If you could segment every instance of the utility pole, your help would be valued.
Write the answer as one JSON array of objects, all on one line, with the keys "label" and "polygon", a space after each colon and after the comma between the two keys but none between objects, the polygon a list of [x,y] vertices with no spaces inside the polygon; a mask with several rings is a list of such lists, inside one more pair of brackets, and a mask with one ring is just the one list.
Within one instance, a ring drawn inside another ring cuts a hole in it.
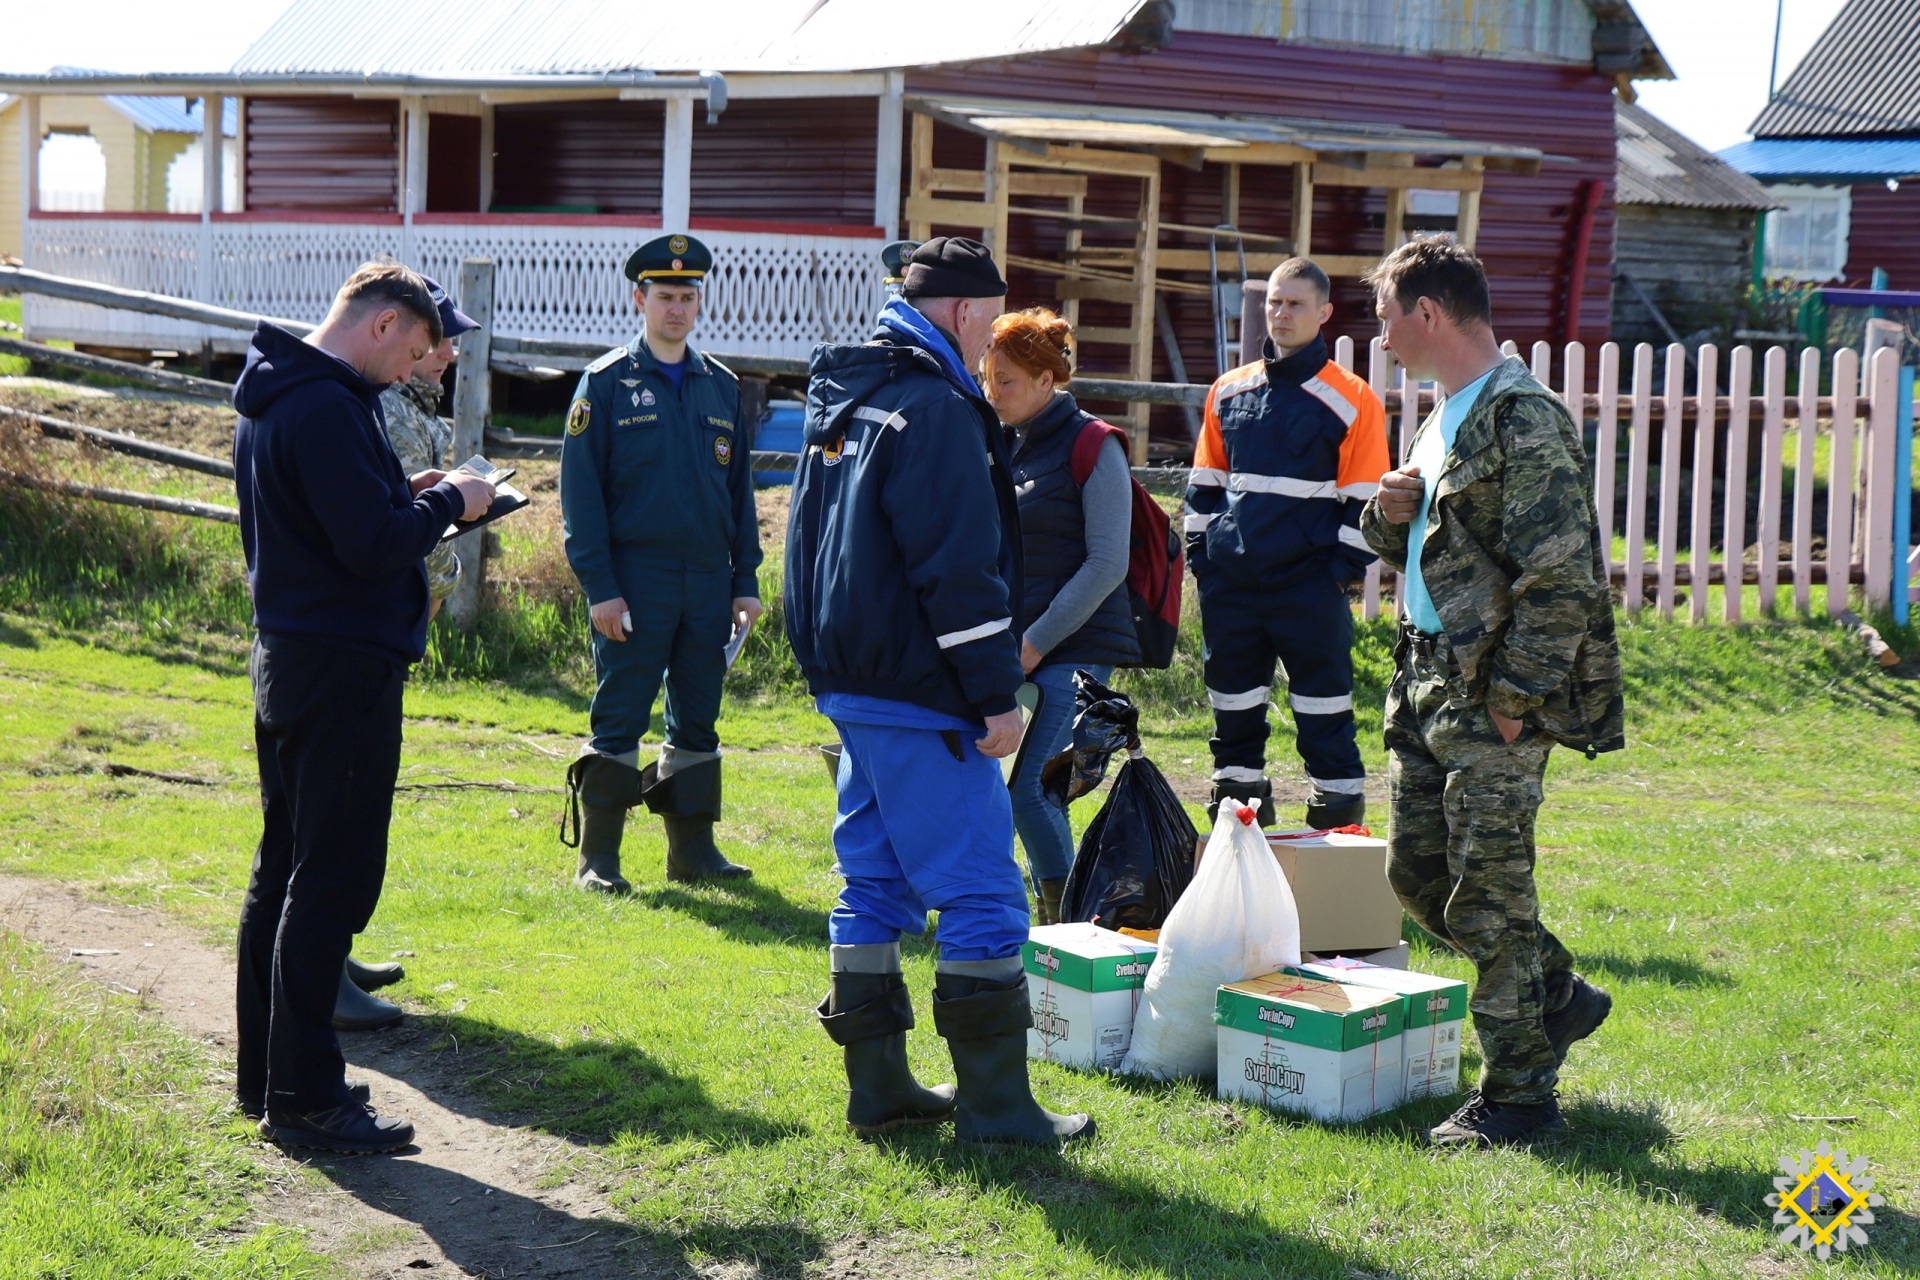
[{"label": "utility pole", "polygon": [[1776,0],[1776,28],[1773,43],[1770,67],[1767,100],[1770,104],[1775,97],[1780,45],[1784,13],[1784,0]]}]

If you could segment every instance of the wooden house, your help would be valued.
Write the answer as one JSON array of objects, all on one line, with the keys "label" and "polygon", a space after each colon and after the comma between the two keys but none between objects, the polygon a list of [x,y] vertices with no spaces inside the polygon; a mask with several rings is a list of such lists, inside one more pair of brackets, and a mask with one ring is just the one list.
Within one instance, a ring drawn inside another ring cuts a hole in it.
[{"label": "wooden house", "polygon": [[1617,221],[1612,336],[1620,344],[1712,341],[1726,343],[1743,315],[1745,294],[1751,282],[1759,220],[1779,203],[1753,180],[1638,106],[1622,102],[1616,105],[1618,164],[1616,188]]},{"label": "wooden house", "polygon": [[[819,340],[861,337],[881,296],[877,248],[897,233],[964,232],[987,237],[1009,265],[1013,304],[1048,303],[1078,313],[1086,368],[1149,380],[1210,380],[1237,320],[1239,280],[1300,249],[1326,261],[1338,279],[1336,331],[1366,337],[1375,326],[1355,277],[1388,246],[1420,228],[1451,229],[1476,243],[1490,267],[1503,337],[1604,338],[1611,306],[1615,90],[1671,73],[1625,0],[1080,0],[979,0],[921,37],[900,5],[868,0],[721,0],[679,11],[571,0],[535,7],[508,0],[473,0],[429,39],[385,0],[297,0],[226,75],[141,81],[160,90],[241,98],[242,212],[141,232],[155,252],[110,260],[121,284],[193,290],[224,304],[310,319],[355,260],[384,250],[450,279],[461,257],[484,253],[499,262],[495,328],[514,335],[599,342],[624,338],[633,322],[618,264],[631,244],[660,226],[690,227],[718,254],[701,337],[711,349],[802,356]],[[103,270],[94,241],[129,235],[102,223],[33,219],[32,264],[85,275]],[[29,324],[77,323],[81,308],[34,305]],[[0,76],[0,88],[31,95],[45,85]],[[1175,413],[1156,427],[1185,438]]]}]

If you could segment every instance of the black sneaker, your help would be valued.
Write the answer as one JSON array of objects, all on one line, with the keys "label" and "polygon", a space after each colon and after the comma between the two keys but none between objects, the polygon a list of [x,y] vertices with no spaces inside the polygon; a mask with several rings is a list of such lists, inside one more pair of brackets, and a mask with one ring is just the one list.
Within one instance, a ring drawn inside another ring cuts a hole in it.
[{"label": "black sneaker", "polygon": [[1555,1097],[1538,1104],[1506,1103],[1485,1099],[1476,1089],[1452,1116],[1428,1132],[1429,1145],[1445,1148],[1485,1148],[1497,1145],[1519,1145],[1529,1142],[1542,1133],[1565,1129]]},{"label": "black sneaker", "polygon": [[[244,1116],[250,1120],[259,1121],[265,1117],[266,1108],[261,1100],[236,1096],[235,1101]],[[347,1082],[348,1097],[350,1104],[364,1106],[370,1102],[370,1086],[364,1082]]]},{"label": "black sneaker", "polygon": [[1563,1064],[1572,1044],[1591,1035],[1608,1017],[1613,1003],[1610,994],[1576,974],[1573,978],[1573,995],[1564,1007],[1544,1018],[1544,1027],[1559,1064]]},{"label": "black sneaker", "polygon": [[350,1104],[306,1114],[270,1112],[260,1126],[261,1136],[277,1145],[310,1148],[351,1155],[376,1154],[400,1150],[412,1145],[415,1133],[413,1124],[396,1117],[378,1115],[371,1105]]}]

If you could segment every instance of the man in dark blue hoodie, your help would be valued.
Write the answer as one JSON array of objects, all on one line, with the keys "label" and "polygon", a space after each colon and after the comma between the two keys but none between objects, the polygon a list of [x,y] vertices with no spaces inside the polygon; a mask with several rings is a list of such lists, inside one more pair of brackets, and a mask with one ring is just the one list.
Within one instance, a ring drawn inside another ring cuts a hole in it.
[{"label": "man in dark blue hoodie", "polygon": [[441,318],[425,281],[397,263],[370,263],[348,278],[323,323],[306,339],[261,322],[234,392],[236,490],[257,635],[250,664],[264,823],[239,926],[237,1100],[271,1141],[357,1154],[398,1149],[412,1142],[412,1125],[374,1112],[363,1086],[349,1087],[332,1018],[350,940],[371,919],[384,876],[387,833],[401,741],[401,695],[408,665],[423,657],[429,601],[424,560],[452,521],[485,513],[492,486],[466,473],[404,473],[381,428],[376,404],[383,386],[405,379],[442,338]]},{"label": "man in dark blue hoodie", "polygon": [[[825,1030],[844,1050],[851,1127],[865,1133],[953,1118],[962,1141],[1053,1145],[1094,1133],[1087,1115],[1055,1115],[1034,1102],[1027,1079],[1026,1036],[1032,1020],[1019,951],[1028,934],[1027,890],[1014,858],[1011,807],[998,763],[1020,745],[1020,550],[1005,434],[973,378],[1007,288],[984,245],[958,237],[932,239],[911,252],[900,295],[888,301],[868,344],[816,347],[789,526],[785,602],[788,636],[820,710],[834,722],[842,741],[834,845],[845,886],[829,921],[832,990],[818,1010]],[[928,910],[940,911],[940,950],[934,996],[935,1025],[952,1052],[959,1084],[923,1088],[907,1068],[905,1038],[914,1016],[901,971],[900,936],[924,931]]]}]

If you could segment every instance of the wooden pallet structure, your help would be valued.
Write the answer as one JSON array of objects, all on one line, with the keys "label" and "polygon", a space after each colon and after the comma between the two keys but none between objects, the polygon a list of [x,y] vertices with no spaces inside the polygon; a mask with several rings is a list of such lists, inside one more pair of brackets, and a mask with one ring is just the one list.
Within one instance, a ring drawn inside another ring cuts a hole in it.
[{"label": "wooden pallet structure", "polygon": [[[1219,266],[1229,262],[1234,270],[1232,312],[1237,316],[1241,251],[1250,275],[1265,275],[1290,255],[1311,255],[1333,277],[1359,277],[1379,259],[1373,254],[1314,254],[1313,199],[1316,186],[1382,188],[1387,198],[1382,253],[1405,241],[1408,195],[1417,189],[1459,192],[1456,234],[1471,247],[1477,233],[1481,193],[1487,170],[1535,173],[1545,156],[1533,148],[1463,140],[1417,130],[1313,120],[985,98],[909,97],[905,104],[912,117],[910,171],[905,217],[910,237],[924,240],[942,228],[978,233],[1004,265],[1054,277],[1057,297],[1081,344],[1122,350],[1119,374],[1135,381],[1153,381],[1156,329],[1181,381],[1187,380],[1159,296],[1170,292],[1206,296],[1220,286]],[[1188,225],[1161,217],[1162,167],[1169,162],[1197,172],[1210,163],[1222,168],[1222,227]],[[1240,226],[1240,184],[1244,164],[1292,168],[1291,226],[1247,229]],[[945,124],[985,139],[985,161],[980,172],[934,165],[935,124]],[[1057,260],[1012,253],[1007,229],[1014,218],[1058,223],[1066,248]],[[1137,207],[1130,216],[1088,211],[1089,181],[1097,177],[1137,182]],[[1126,307],[1125,323],[1082,327],[1078,321],[1083,300]],[[1148,404],[1133,404],[1127,416],[1136,464],[1146,462]]]}]

